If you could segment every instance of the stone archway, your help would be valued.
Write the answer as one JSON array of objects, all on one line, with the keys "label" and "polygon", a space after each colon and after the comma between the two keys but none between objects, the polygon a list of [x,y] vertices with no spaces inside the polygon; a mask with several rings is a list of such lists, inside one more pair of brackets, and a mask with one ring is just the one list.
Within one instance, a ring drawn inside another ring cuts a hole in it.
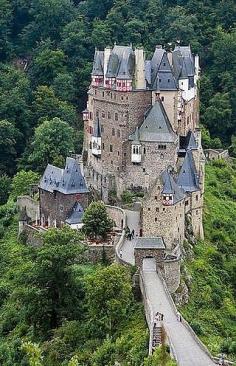
[{"label": "stone archway", "polygon": [[142,266],[142,270],[145,271],[153,272],[157,272],[157,267],[156,258],[152,256],[145,256],[147,257],[143,257]]},{"label": "stone archway", "polygon": [[143,261],[146,266],[147,270],[152,269],[156,266],[156,270],[157,272],[158,268],[163,269],[164,265],[165,244],[162,238],[160,237],[152,238],[139,237],[137,240],[136,245],[134,249],[135,263],[139,270],[143,270]]}]

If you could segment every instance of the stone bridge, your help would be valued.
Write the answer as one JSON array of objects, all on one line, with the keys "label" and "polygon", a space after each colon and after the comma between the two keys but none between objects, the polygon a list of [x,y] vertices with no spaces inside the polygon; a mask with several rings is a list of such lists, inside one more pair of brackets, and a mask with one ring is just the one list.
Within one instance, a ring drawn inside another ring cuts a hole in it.
[{"label": "stone bridge", "polygon": [[[176,308],[161,272],[156,266],[156,258],[144,258],[142,268],[140,271],[140,287],[142,292],[146,316],[150,332],[150,340],[149,353],[151,354],[153,350],[153,344],[156,344],[160,338],[160,328],[163,326],[165,330],[172,355],[180,366],[212,366],[217,363],[186,321],[178,312]],[[134,250],[137,239],[130,240],[126,240],[123,235],[117,247],[116,251],[117,259],[124,264],[128,264],[135,265],[135,261]],[[139,212],[131,211],[125,211],[125,221],[131,230],[134,229],[136,233],[139,233],[139,224],[140,216]],[[157,314],[161,314],[163,318],[159,318],[156,324],[156,318]],[[122,258],[119,257],[121,253]]]}]

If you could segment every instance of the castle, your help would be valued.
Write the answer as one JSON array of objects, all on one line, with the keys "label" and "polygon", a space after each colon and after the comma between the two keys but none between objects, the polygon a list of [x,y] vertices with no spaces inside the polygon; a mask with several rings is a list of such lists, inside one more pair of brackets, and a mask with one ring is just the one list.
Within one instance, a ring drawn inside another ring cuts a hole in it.
[{"label": "castle", "polygon": [[108,201],[110,192],[115,192],[119,198],[124,190],[142,191],[144,195],[142,206],[140,237],[163,237],[168,252],[174,253],[185,238],[186,222],[190,223],[193,233],[197,237],[203,237],[202,216],[204,185],[204,173],[205,159],[201,144],[201,135],[199,127],[199,101],[197,84],[200,72],[198,56],[193,55],[189,46],[176,46],[174,50],[169,52],[157,45],[151,59],[146,59],[144,49],[116,45],[112,48],[107,47],[103,51],[95,50],[91,84],[88,93],[87,108],[83,111],[84,131],[84,140],[83,159],[86,178],[91,188],[97,192],[105,202]]},{"label": "castle", "polygon": [[[39,184],[39,205],[32,202],[28,203],[28,210],[32,206],[31,220],[39,230],[51,227],[62,227],[65,223],[75,229],[81,229],[83,214],[93,196],[99,197],[105,202],[109,202],[110,195],[117,195],[118,200],[126,190],[142,193],[141,207],[139,218],[136,246],[134,251],[135,263],[139,269],[142,265],[143,259],[151,256],[155,258],[157,267],[161,269],[170,291],[175,292],[180,282],[180,272],[181,246],[186,238],[193,236],[203,238],[202,212],[203,206],[205,158],[201,144],[201,135],[199,127],[199,100],[197,84],[200,72],[198,56],[193,56],[190,47],[176,46],[174,50],[168,52],[160,46],[157,46],[151,59],[146,59],[144,49],[116,45],[112,48],[107,48],[103,51],[95,51],[91,83],[88,93],[87,108],[83,111],[84,131],[84,143],[82,159],[67,157],[64,169],[48,164]],[[114,219],[118,218],[117,226],[122,229],[125,217],[120,218],[120,212],[118,207],[119,214],[114,213]],[[23,211],[20,223],[22,230],[28,220],[27,212]],[[110,206],[110,212],[116,208]]]}]

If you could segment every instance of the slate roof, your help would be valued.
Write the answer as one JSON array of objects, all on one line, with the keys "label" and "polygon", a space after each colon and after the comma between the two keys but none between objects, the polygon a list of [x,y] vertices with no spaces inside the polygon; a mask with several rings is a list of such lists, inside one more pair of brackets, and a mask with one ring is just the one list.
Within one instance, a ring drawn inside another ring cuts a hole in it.
[{"label": "slate roof", "polygon": [[172,68],[170,64],[167,56],[167,52],[160,46],[157,46],[152,58],[151,63],[151,76],[150,78],[149,63],[146,63],[146,79],[152,81],[148,84],[151,84],[152,89],[157,90],[177,90],[177,85],[173,72]]},{"label": "slate roof", "polygon": [[135,67],[135,63],[134,52],[131,46],[121,46],[115,45],[113,49],[109,58],[108,63],[106,77],[116,77],[120,79],[133,79],[133,76]]},{"label": "slate roof", "polygon": [[98,117],[94,123],[94,127],[93,134],[94,137],[99,137],[97,138],[101,137],[101,130],[99,118]]},{"label": "slate roof", "polygon": [[180,136],[180,150],[191,150],[198,149],[197,143],[194,135],[192,131],[190,130],[189,130],[186,136]]},{"label": "slate roof", "polygon": [[[161,101],[157,100],[147,113],[144,118],[144,122],[142,124],[139,128],[139,137],[140,141],[163,142],[174,142],[177,137],[173,130],[170,122]],[[135,132],[129,136],[129,140],[135,140]]]},{"label": "slate roof", "polygon": [[199,180],[196,168],[191,150],[187,150],[184,161],[179,174],[177,181],[178,186],[179,186],[187,192],[193,192],[199,190]]},{"label": "slate roof", "polygon": [[104,72],[104,51],[101,51],[95,50],[93,66],[92,75],[97,76],[103,76]]},{"label": "slate roof", "polygon": [[185,193],[183,189],[178,186],[170,172],[167,171],[169,170],[165,170],[161,175],[163,183],[163,187],[162,194],[169,194],[173,195],[173,202],[174,204],[184,199],[185,197]]},{"label": "slate roof", "polygon": [[50,164],[48,164],[40,181],[39,188],[50,192],[57,191],[66,194],[87,193],[89,192],[84,178],[81,172],[80,166],[75,159],[67,157],[65,167],[66,168],[62,169],[54,166]]},{"label": "slate roof", "polygon": [[173,58],[173,67],[174,73],[177,79],[182,78],[187,78],[193,76],[194,76],[195,70],[194,60],[192,55],[190,46],[176,46],[172,54]]},{"label": "slate roof", "polygon": [[163,240],[162,237],[138,237],[136,242],[135,249],[165,249],[165,245]]},{"label": "slate roof", "polygon": [[73,207],[70,213],[69,213],[67,218],[66,218],[65,222],[71,225],[72,224],[78,224],[82,223],[82,219],[84,214],[84,210],[82,206],[77,202],[76,202]]},{"label": "slate roof", "polygon": [[140,142],[139,129],[140,128],[136,127],[135,131],[132,136],[133,136],[132,144],[140,144]]}]

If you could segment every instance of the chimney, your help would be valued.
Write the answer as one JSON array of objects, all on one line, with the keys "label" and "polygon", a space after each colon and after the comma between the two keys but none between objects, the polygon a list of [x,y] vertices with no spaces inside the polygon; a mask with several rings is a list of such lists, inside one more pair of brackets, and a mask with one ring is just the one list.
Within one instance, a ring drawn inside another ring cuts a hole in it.
[{"label": "chimney", "polygon": [[172,66],[173,62],[173,56],[171,51],[168,51],[167,54],[168,60],[171,66]]},{"label": "chimney", "polygon": [[107,71],[108,64],[109,58],[111,54],[112,50],[111,47],[106,47],[104,50],[104,87],[105,85],[105,79]]},{"label": "chimney", "polygon": [[143,48],[136,48],[135,51],[135,85],[136,89],[146,89],[145,69],[145,56]]}]

